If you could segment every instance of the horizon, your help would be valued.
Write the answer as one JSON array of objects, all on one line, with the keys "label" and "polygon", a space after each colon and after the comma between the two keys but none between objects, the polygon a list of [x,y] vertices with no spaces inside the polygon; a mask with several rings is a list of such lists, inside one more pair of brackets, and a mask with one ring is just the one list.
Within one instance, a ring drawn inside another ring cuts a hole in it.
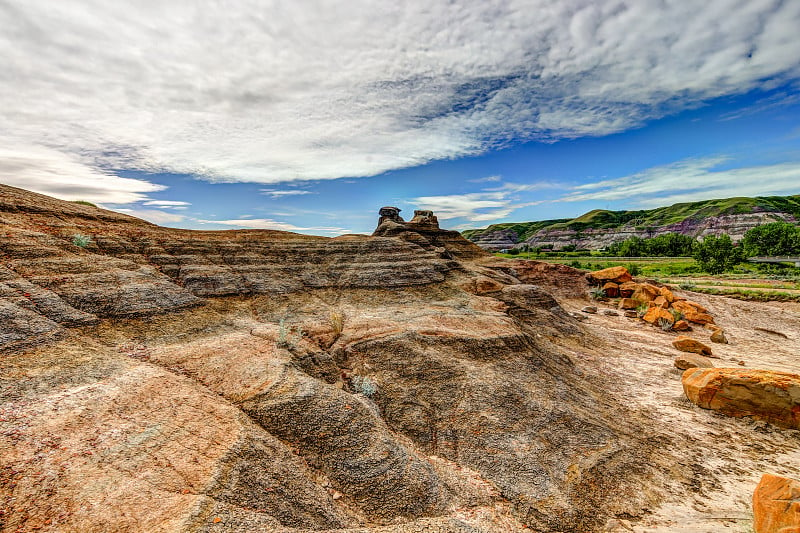
[{"label": "horizon", "polygon": [[613,2],[469,3],[381,7],[325,4],[266,8],[258,2],[225,6],[180,3],[135,7],[64,1],[56,5],[35,1],[0,3],[0,62],[5,73],[0,92],[7,104],[0,113],[0,182],[67,200],[83,200],[165,226],[192,229],[272,229],[327,236],[373,232],[379,207],[396,204],[408,220],[415,209],[433,209],[444,228],[461,230],[501,223],[574,218],[594,209],[639,210],[709,199],[800,194],[800,3],[715,1],[703,6]]}]

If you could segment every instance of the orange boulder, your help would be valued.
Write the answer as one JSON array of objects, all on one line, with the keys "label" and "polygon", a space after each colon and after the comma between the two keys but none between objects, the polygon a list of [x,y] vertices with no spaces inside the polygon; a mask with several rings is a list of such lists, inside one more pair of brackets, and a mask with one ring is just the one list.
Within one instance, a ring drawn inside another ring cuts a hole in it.
[{"label": "orange boulder", "polygon": [[768,474],[764,474],[754,492],[753,497],[753,528],[756,533],[796,533],[800,532],[800,482],[789,478]]},{"label": "orange boulder", "polygon": [[671,303],[675,301],[675,297],[671,290],[667,287],[661,287],[659,290],[659,294],[666,299],[667,302]]},{"label": "orange boulder", "polygon": [[687,331],[691,329],[690,325],[689,324],[686,320],[679,320],[674,323],[673,328],[674,331]]},{"label": "orange boulder", "polygon": [[668,300],[663,296],[659,295],[652,301],[655,305],[664,309],[668,309],[670,305]]},{"label": "orange boulder", "polygon": [[672,313],[660,307],[656,306],[651,306],[648,310],[644,316],[643,315],[643,320],[651,324],[657,324],[660,318],[667,321],[671,324],[675,322]]},{"label": "orange boulder", "polygon": [[587,273],[586,277],[589,282],[596,285],[601,285],[607,282],[622,283],[627,282],[632,280],[632,277],[626,268],[621,266],[607,268],[593,272]]},{"label": "orange boulder", "polygon": [[674,347],[681,351],[694,353],[706,356],[711,356],[712,354],[711,348],[701,342],[684,335],[680,335],[672,343]]},{"label": "orange boulder", "polygon": [[623,297],[620,301],[618,307],[621,309],[636,309],[640,304],[639,302],[630,298]]},{"label": "orange boulder", "polygon": [[606,297],[613,298],[617,297],[619,294],[619,284],[612,282],[606,282],[602,288],[604,293]]},{"label": "orange boulder", "polygon": [[639,284],[631,281],[619,284],[620,297],[627,298],[631,297],[634,292],[639,288]]},{"label": "orange boulder", "polygon": [[712,409],[731,416],[740,417],[747,416],[766,421],[782,427],[800,429],[800,375],[766,370],[755,370],[740,368],[716,368],[702,369],[698,368],[686,370],[681,378],[685,395],[693,402],[704,409]]}]

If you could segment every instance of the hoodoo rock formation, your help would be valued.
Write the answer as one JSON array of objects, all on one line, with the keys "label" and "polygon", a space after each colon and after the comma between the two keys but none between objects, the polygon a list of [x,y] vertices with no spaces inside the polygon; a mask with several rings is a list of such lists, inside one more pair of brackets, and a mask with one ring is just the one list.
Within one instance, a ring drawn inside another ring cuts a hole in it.
[{"label": "hoodoo rock formation", "polygon": [[[612,390],[617,384],[595,360],[592,334],[563,308],[562,301],[584,302],[588,284],[582,272],[565,266],[494,258],[453,231],[442,230],[432,211],[419,211],[406,223],[392,206],[383,208],[374,236],[347,235],[333,239],[262,230],[209,232],[163,228],[125,215],[0,185],[0,531],[380,532],[384,533],[532,531],[598,532],[621,517],[644,517],[668,495],[666,480],[690,488],[695,471],[684,466],[684,454],[669,452],[675,436]],[[591,320],[629,320],[596,314]]]}]

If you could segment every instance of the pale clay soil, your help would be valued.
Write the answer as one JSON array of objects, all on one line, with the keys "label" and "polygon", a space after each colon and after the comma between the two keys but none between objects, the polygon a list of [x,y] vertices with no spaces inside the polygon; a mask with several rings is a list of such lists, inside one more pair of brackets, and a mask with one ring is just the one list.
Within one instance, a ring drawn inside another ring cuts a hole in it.
[{"label": "pale clay soil", "polygon": [[[676,335],[623,316],[606,316],[601,313],[590,315],[582,324],[607,345],[576,348],[572,355],[578,365],[586,365],[587,370],[608,375],[612,390],[637,411],[647,413],[685,445],[671,453],[685,456],[685,464],[696,474],[689,487],[677,482],[667,488],[671,496],[659,507],[631,520],[611,520],[606,530],[660,533],[752,532],[751,500],[753,491],[763,473],[772,473],[800,479],[800,431],[780,429],[762,422],[728,417],[693,405],[684,396],[680,380],[681,372],[673,366],[674,357],[680,353],[670,344]],[[747,302],[724,297],[677,291],[676,293],[706,306],[727,335],[730,344],[716,344],[709,341],[709,330],[699,326],[687,334],[712,346],[715,366],[742,368],[738,363],[743,360],[746,368],[800,373],[800,304]],[[586,300],[566,300],[561,302],[568,311],[577,311],[586,304]],[[613,307],[600,301],[598,309]]]}]

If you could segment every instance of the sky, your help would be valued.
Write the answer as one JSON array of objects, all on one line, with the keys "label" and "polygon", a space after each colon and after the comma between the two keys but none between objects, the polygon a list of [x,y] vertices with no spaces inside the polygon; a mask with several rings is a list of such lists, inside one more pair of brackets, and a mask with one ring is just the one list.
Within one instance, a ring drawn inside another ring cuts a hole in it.
[{"label": "sky", "polygon": [[68,200],[85,200],[166,226],[201,229],[265,228],[323,235],[372,232],[380,206],[397,205],[408,220],[416,209],[433,209],[444,228],[467,229],[502,222],[575,217],[592,209],[639,209],[712,198],[800,193],[800,0],[582,0],[361,2],[357,0],[282,2],[239,0],[235,2],[193,0],[117,2],[86,0],[0,0],[0,182]]}]

